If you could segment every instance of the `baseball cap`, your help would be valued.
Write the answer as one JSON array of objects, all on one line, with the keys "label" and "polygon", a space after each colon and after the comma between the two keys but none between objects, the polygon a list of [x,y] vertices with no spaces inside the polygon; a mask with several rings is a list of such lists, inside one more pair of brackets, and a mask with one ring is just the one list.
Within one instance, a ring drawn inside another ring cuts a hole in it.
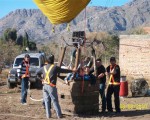
[{"label": "baseball cap", "polygon": [[53,64],[54,62],[54,56],[55,55],[51,54],[47,57],[47,62]]},{"label": "baseball cap", "polygon": [[110,60],[111,61],[116,61],[115,57],[111,57]]}]

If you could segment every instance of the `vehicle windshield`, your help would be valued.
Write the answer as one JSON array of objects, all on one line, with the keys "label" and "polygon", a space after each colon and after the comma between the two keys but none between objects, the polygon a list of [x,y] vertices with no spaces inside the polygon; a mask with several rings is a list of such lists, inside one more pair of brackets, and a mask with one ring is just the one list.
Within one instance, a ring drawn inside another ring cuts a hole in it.
[{"label": "vehicle windshield", "polygon": [[[39,66],[39,59],[37,58],[30,58],[30,66]],[[16,67],[20,65],[23,60],[23,58],[17,58],[14,64],[14,67]]]}]

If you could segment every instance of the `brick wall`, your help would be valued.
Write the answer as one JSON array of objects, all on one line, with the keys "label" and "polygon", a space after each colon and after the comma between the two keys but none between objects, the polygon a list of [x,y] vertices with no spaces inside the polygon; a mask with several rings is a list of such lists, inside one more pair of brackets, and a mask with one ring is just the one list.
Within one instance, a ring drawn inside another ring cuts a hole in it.
[{"label": "brick wall", "polygon": [[121,70],[122,75],[126,75],[128,80],[129,79],[144,78],[150,82],[150,35],[121,35],[120,38],[119,58],[119,63]]},{"label": "brick wall", "polygon": [[150,34],[150,27],[145,27],[143,28],[146,33]]}]

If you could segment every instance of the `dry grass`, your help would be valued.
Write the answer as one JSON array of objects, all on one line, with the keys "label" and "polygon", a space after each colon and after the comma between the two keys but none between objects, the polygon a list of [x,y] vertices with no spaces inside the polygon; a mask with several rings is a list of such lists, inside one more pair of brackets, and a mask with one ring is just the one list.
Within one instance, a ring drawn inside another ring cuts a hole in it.
[{"label": "dry grass", "polygon": [[1,80],[5,81],[9,73],[10,69],[3,69],[1,75],[0,73],[0,78]]}]

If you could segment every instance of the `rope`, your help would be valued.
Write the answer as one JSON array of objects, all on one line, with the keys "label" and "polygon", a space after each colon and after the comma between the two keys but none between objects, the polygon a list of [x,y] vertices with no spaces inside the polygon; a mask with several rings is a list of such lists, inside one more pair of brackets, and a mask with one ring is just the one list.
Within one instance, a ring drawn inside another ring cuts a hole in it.
[{"label": "rope", "polygon": [[30,80],[28,86],[29,86],[28,91],[29,95],[31,100],[34,101],[38,102],[43,101],[43,98],[39,99],[36,99],[32,98],[31,94],[31,90],[30,89],[31,85]]},{"label": "rope", "polygon": [[86,8],[85,6],[85,22],[84,31],[86,31],[87,20],[86,19],[86,11],[87,13]]},{"label": "rope", "polygon": [[[83,95],[84,89],[84,77],[83,75],[82,85],[81,83],[82,87],[81,85],[81,91]],[[85,8],[85,17],[84,15],[85,18],[84,31],[86,31],[86,23],[87,25],[86,20],[86,6]],[[86,32],[84,35],[84,48],[83,52],[85,53],[85,48],[86,36]]]},{"label": "rope", "polygon": [[53,24],[52,28],[52,32],[55,33],[55,26]]},{"label": "rope", "polygon": [[68,23],[67,26],[67,31],[70,31],[70,23]]},{"label": "rope", "polygon": [[30,98],[33,102],[34,101],[38,102],[43,101],[43,97],[42,99],[36,99],[32,98],[31,94],[30,97]]}]

